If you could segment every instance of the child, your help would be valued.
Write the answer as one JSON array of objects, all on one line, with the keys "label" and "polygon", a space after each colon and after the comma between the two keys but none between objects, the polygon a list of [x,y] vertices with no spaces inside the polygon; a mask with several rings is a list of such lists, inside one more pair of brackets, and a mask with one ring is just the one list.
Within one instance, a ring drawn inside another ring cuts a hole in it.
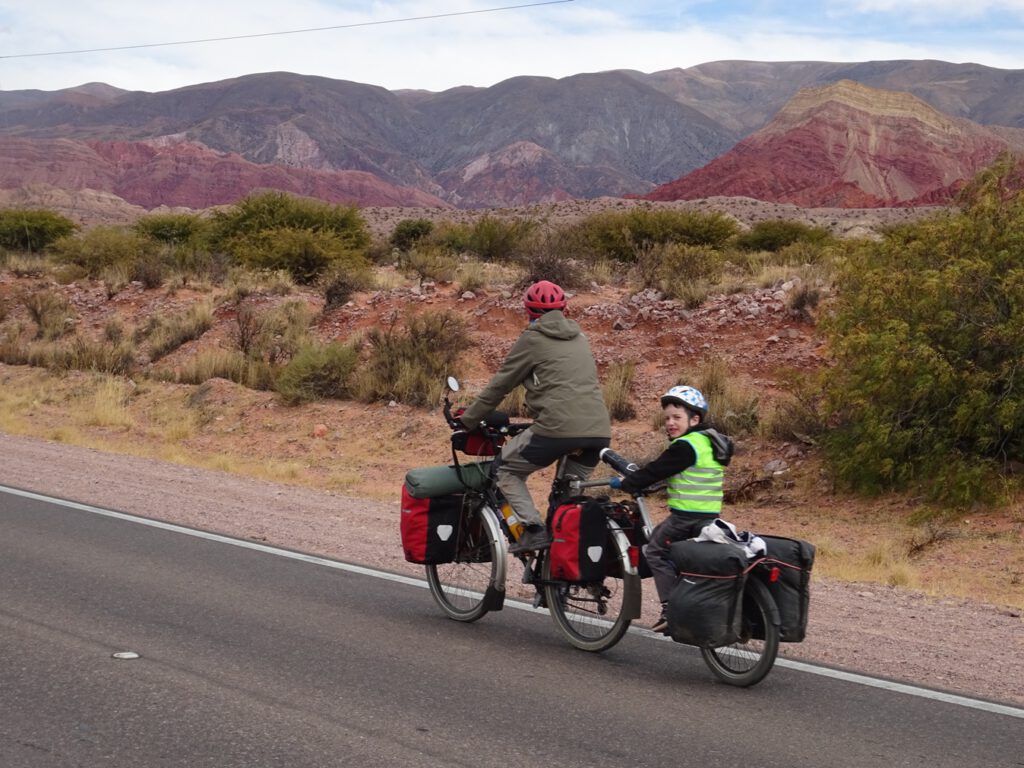
[{"label": "child", "polygon": [[708,414],[707,402],[701,392],[691,386],[674,386],[661,397],[669,446],[660,456],[639,469],[611,481],[611,487],[634,493],[661,480],[668,480],[668,497],[669,517],[655,527],[644,552],[652,573],[662,608],[660,616],[652,628],[656,632],[667,631],[666,606],[670,591],[677,578],[676,569],[669,556],[670,545],[675,541],[696,537],[702,528],[719,516],[723,497],[724,468],[730,461],[733,450],[733,440],[709,428],[700,428]]}]

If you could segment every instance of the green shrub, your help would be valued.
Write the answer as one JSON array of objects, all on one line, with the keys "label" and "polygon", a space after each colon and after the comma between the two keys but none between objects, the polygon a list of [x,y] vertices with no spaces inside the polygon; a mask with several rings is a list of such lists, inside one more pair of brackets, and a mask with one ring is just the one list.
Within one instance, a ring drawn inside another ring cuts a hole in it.
[{"label": "green shrub", "polygon": [[434,226],[430,220],[420,218],[418,219],[404,219],[398,222],[389,239],[389,245],[401,251],[408,251],[433,232]]},{"label": "green shrub", "polygon": [[441,247],[456,254],[470,251],[471,228],[469,224],[447,221],[443,221],[438,223],[427,242]]},{"label": "green shrub", "polygon": [[638,253],[653,246],[671,243],[720,249],[736,233],[738,226],[735,220],[720,212],[705,213],[692,211],[656,210],[645,208],[635,208],[628,211],[596,214],[569,228],[565,244],[577,252],[572,255],[584,255],[591,259],[605,257],[628,263],[636,261]]},{"label": "green shrub", "polygon": [[152,214],[141,217],[133,224],[133,229],[139,234],[165,245],[175,247],[190,245],[196,246],[202,243],[210,228],[210,222],[196,214],[183,213],[179,214]]},{"label": "green shrub", "polygon": [[372,281],[371,272],[352,272],[337,268],[323,278],[322,287],[325,300],[324,310],[335,309],[346,304],[355,292],[368,288]]},{"label": "green shrub", "polygon": [[276,377],[275,389],[287,404],[294,405],[319,399],[330,398],[340,399],[349,396],[350,379],[358,364],[358,351],[352,346],[335,343],[325,344],[316,343],[300,347]]},{"label": "green shrub", "polygon": [[864,493],[894,489],[922,489],[935,499],[957,506],[998,498],[1004,486],[998,471],[1005,461],[1024,461],[1024,393],[1020,373],[1024,368],[1024,198],[1020,188],[1020,168],[1004,157],[965,190],[962,211],[893,229],[878,243],[863,243],[841,268],[834,314],[825,323],[835,364],[828,368],[825,386],[836,427],[827,434],[826,446],[838,480]]},{"label": "green shrub", "polygon": [[488,215],[484,215],[476,220],[470,228],[466,249],[484,261],[511,261],[524,247],[536,226],[534,221],[522,219],[504,219]]},{"label": "green shrub", "polygon": [[332,205],[315,199],[295,197],[283,192],[269,192],[248,196],[228,210],[216,212],[213,217],[211,237],[214,245],[231,251],[234,240],[245,240],[266,231],[275,230],[304,230],[320,233],[333,233],[343,249],[356,251],[369,246],[370,238],[364,221],[356,208]]},{"label": "green shrub", "polygon": [[370,264],[361,252],[350,248],[343,237],[332,231],[318,231],[307,229],[277,228],[263,230],[255,235],[235,239],[232,244],[233,253],[242,264],[257,270],[285,270],[300,284],[313,284],[329,271],[345,270],[355,274],[370,275]]},{"label": "green shrub", "polygon": [[520,282],[526,286],[540,280],[549,280],[568,290],[577,290],[586,284],[586,273],[583,264],[577,259],[568,257],[557,248],[550,246],[551,239],[537,241],[522,254],[519,260],[525,271]]},{"label": "green shrub", "polygon": [[77,265],[83,268],[90,277],[98,277],[109,267],[120,264],[132,266],[140,262],[159,259],[159,246],[156,242],[125,228],[100,225],[77,236],[66,236],[52,243],[51,250],[58,261]]},{"label": "green shrub", "polygon": [[73,233],[78,228],[75,223],[65,217],[51,211],[42,209],[0,209],[0,247],[18,251],[39,252],[54,242]]},{"label": "green shrub", "polygon": [[738,248],[748,251],[764,251],[777,252],[788,246],[799,242],[820,245],[827,243],[832,239],[830,232],[824,228],[811,226],[800,222],[780,219],[757,222],[747,231],[736,236],[735,243]]},{"label": "green shrub", "polygon": [[365,342],[369,348],[369,358],[359,371],[353,390],[362,401],[393,400],[412,405],[432,405],[438,401],[445,377],[458,374],[457,366],[460,355],[470,342],[462,317],[448,311],[437,311],[409,317],[404,327],[373,328],[366,333]]},{"label": "green shrub", "polygon": [[720,252],[708,246],[698,246],[675,243],[650,244],[638,252],[635,270],[641,288],[654,288],[669,298],[679,299],[691,296],[686,290],[695,283],[702,282],[709,284],[716,283],[722,276],[723,260]]},{"label": "green shrub", "polygon": [[399,260],[399,268],[404,275],[411,278],[441,282],[449,282],[453,280],[458,268],[458,261],[454,254],[446,249],[435,244],[421,244],[402,254]]}]

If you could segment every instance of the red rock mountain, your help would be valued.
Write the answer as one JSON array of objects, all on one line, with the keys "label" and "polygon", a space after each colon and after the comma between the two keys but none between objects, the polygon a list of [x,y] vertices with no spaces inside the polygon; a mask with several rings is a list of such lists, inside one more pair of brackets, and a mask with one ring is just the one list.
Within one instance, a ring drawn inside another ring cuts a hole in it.
[{"label": "red rock mountain", "polygon": [[1004,151],[1024,152],[1024,130],[1015,128],[991,128],[940,113],[909,93],[875,89],[844,79],[828,86],[800,90],[767,125],[700,169],[654,189],[642,199],[662,201],[706,198],[713,196],[744,196],[766,201],[813,207],[877,207],[899,205],[941,204],[950,201],[963,183]]},{"label": "red rock mountain", "polygon": [[199,143],[169,140],[135,141],[89,141],[0,137],[0,189],[16,189],[37,184],[71,190],[91,190],[111,193],[130,203],[148,209],[163,205],[200,208],[233,203],[256,189],[276,189],[344,205],[452,207],[441,199],[417,189],[393,185],[366,171],[327,171],[252,163],[235,153],[217,152]]}]

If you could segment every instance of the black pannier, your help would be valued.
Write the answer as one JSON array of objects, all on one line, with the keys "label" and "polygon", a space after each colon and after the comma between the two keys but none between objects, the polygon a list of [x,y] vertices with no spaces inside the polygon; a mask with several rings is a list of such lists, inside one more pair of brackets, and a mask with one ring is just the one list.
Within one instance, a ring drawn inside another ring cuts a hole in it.
[{"label": "black pannier", "polygon": [[742,549],[731,544],[688,539],[673,543],[670,548],[670,556],[680,575],[670,594],[667,608],[668,632],[676,642],[705,647],[718,647],[732,643],[738,639],[741,627],[742,595],[749,560]]},{"label": "black pannier", "polygon": [[805,638],[808,619],[810,594],[809,589],[810,576],[815,557],[815,547],[808,541],[760,534],[767,547],[766,557],[753,572],[754,576],[762,581],[772,595],[778,609],[780,618],[780,641],[785,642],[801,642]]}]

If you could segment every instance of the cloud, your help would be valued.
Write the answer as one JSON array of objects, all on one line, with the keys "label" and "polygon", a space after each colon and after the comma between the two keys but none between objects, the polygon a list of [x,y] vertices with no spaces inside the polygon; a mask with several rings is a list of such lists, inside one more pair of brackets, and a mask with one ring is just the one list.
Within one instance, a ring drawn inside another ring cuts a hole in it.
[{"label": "cloud", "polygon": [[[0,58],[0,89],[61,88],[96,81],[130,89],[158,91],[258,72],[288,71],[399,88],[442,90],[461,85],[486,86],[520,74],[562,77],[583,72],[626,68],[649,72],[726,59],[856,61],[923,58],[969,61],[1011,69],[1024,66],[1024,35],[1019,24],[988,24],[1003,14],[1024,12],[1024,0],[981,0],[974,4],[938,0],[861,0],[854,4],[834,2],[666,2],[594,0],[524,9],[208,43],[31,58]],[[162,4],[104,0],[88,3],[65,0],[0,0],[0,49],[5,55],[161,43],[387,21],[407,17],[481,10],[501,6],[493,0],[437,0],[433,2],[356,2],[336,0],[290,0],[284,15],[279,1],[185,0]],[[954,19],[944,10],[952,6],[986,9],[968,22]]]}]

